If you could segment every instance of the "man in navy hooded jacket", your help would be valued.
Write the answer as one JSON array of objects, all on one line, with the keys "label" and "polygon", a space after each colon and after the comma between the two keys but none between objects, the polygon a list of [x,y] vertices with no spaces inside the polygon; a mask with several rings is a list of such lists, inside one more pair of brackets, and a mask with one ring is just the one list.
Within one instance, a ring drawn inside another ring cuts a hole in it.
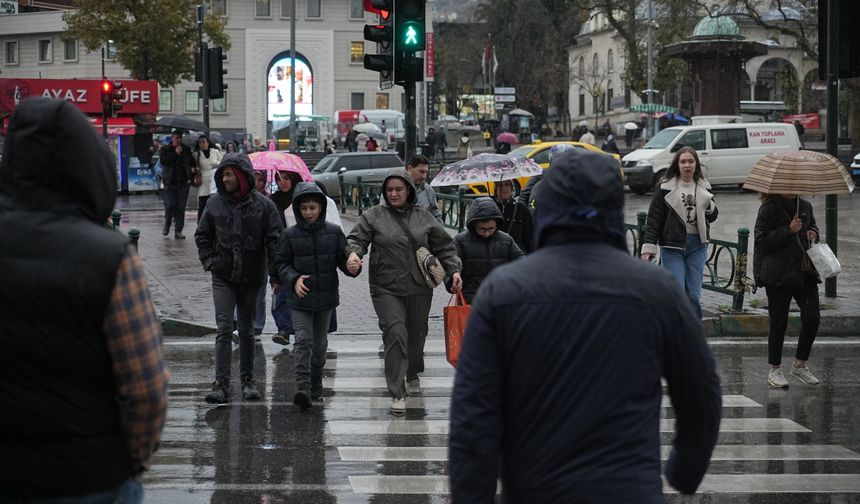
[{"label": "man in navy hooded jacket", "polygon": [[494,502],[499,478],[504,502],[649,504],[664,502],[660,463],[661,377],[665,377],[674,410],[675,437],[666,470],[667,482],[683,493],[694,493],[704,476],[720,428],[721,392],[714,360],[702,334],[701,325],[673,280],[664,270],[634,258],[627,252],[623,224],[623,189],[617,166],[609,156],[572,150],[554,159],[538,190],[540,203],[536,215],[536,252],[512,264],[497,267],[482,284],[475,299],[459,359],[452,401],[449,446],[451,491],[454,502],[478,503]]}]

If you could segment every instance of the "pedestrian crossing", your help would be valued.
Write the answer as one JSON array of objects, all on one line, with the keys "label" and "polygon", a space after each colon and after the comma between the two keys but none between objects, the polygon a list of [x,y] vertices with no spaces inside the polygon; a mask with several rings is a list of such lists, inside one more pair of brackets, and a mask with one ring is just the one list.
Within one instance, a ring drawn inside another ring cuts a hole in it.
[{"label": "pedestrian crossing", "polygon": [[[326,420],[326,442],[336,449],[338,459],[348,474],[349,487],[356,494],[401,496],[400,502],[410,502],[409,496],[447,495],[450,491],[447,472],[447,441],[453,370],[443,357],[442,349],[428,345],[425,376],[421,377],[423,395],[407,398],[407,416],[400,418],[387,415],[390,403],[383,374],[383,363],[376,344],[368,342],[363,345],[352,343],[326,364],[324,413]],[[716,503],[719,496],[774,494],[790,496],[817,494],[825,495],[844,494],[860,499],[860,454],[839,445],[814,443],[815,434],[810,427],[791,419],[771,414],[766,406],[744,395],[726,394],[723,398],[724,417],[720,426],[720,440],[713,453],[711,467],[698,492],[713,495]],[[669,444],[675,420],[669,416],[660,420],[661,439]],[[661,405],[665,415],[671,412],[671,402],[665,396]],[[667,460],[671,447],[667,444],[661,446],[661,459]],[[672,495],[676,491],[664,483],[665,494]]]}]

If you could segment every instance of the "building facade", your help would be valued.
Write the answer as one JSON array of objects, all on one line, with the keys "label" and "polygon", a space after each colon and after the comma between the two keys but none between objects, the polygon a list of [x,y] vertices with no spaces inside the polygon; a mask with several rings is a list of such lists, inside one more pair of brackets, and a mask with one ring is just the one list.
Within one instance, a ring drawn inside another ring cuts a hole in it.
[{"label": "building facade", "polygon": [[[278,115],[289,109],[289,86],[283,96],[275,81],[289,77],[290,70],[282,67],[290,49],[290,12],[294,1],[296,13],[297,93],[297,114],[310,114],[334,117],[335,110],[376,108],[402,110],[404,102],[402,88],[398,86],[384,91],[378,90],[378,74],[363,68],[364,45],[363,30],[371,15],[364,16],[363,0],[210,0],[210,9],[226,18],[226,30],[232,44],[224,64],[227,90],[223,99],[210,101],[210,125],[212,129],[243,129],[257,137],[267,137]],[[103,71],[108,78],[129,78],[129,74],[115,60],[116,48],[106,41],[104,61],[100,50],[89,53],[77,40],[63,40],[64,24],[61,11],[40,11],[0,17],[0,46],[4,51],[0,63],[0,78],[99,79]],[[199,82],[183,81],[174,88],[159,88],[159,113],[163,115],[180,114],[202,120],[202,108],[198,94]]]}]

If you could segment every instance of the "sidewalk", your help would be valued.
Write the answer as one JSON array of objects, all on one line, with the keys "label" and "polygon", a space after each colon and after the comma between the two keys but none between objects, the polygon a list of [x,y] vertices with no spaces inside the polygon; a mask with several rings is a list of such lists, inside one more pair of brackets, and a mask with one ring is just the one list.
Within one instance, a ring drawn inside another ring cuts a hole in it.
[{"label": "sidewalk", "polygon": [[[160,197],[155,195],[120,196],[116,205],[123,213],[122,226],[125,230],[134,227],[141,231],[139,250],[156,306],[165,325],[165,333],[171,335],[200,336],[214,332],[215,322],[214,308],[211,294],[211,278],[201,269],[193,236],[196,225],[196,212],[189,210],[186,217],[185,240],[174,240],[172,230],[168,237],[161,236],[163,217]],[[702,307],[706,318],[703,323],[706,336],[767,336],[768,323],[764,288],[754,294],[746,293],[743,314],[727,313],[732,301],[730,296],[705,290],[702,294]],[[377,318],[370,302],[366,271],[356,279],[341,276],[341,305],[338,309],[339,334],[377,334]],[[856,282],[839,281],[837,298],[824,298],[824,286],[820,287],[822,311],[822,322],[820,332],[821,336],[860,336],[860,294]],[[430,319],[430,333],[442,333],[442,307],[448,302],[450,295],[441,286],[436,289]],[[789,325],[789,335],[796,336],[799,329],[799,313],[793,304]],[[350,211],[344,217],[345,232],[355,224],[358,215]],[[269,312],[264,334],[274,333],[276,328]],[[448,230],[453,235],[456,231]]]}]

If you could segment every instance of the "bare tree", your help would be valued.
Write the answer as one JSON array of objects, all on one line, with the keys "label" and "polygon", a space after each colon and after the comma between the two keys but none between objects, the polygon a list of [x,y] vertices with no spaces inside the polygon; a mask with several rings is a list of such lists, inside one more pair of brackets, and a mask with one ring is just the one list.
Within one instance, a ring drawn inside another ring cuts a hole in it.
[{"label": "bare tree", "polygon": [[604,100],[607,90],[607,86],[609,79],[609,73],[606,67],[598,62],[595,66],[593,58],[591,62],[585,65],[581,72],[577,68],[571,72],[571,81],[582,88],[592,99],[595,124],[594,129],[597,130],[599,126],[599,118],[605,111]]}]

